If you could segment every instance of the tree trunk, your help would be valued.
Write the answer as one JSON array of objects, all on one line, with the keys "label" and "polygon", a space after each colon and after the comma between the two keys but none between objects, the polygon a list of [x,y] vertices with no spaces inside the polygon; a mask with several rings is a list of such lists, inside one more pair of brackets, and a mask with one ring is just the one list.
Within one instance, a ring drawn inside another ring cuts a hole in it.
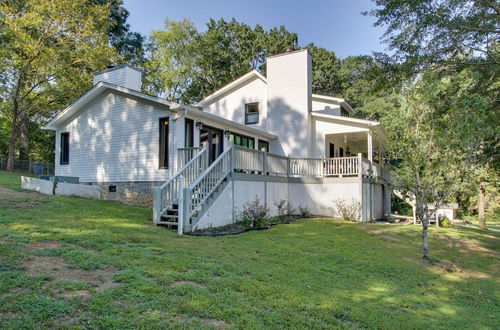
[{"label": "tree trunk", "polygon": [[485,192],[486,188],[485,187],[485,182],[481,181],[479,186],[478,207],[478,212],[479,228],[483,229],[487,229],[486,225],[485,216],[486,199]]},{"label": "tree trunk", "polygon": [[21,119],[21,122],[19,132],[20,145],[19,154],[19,159],[24,160],[28,160],[29,158],[29,119],[27,116],[23,116],[25,117]]},{"label": "tree trunk", "polygon": [[422,233],[422,240],[423,254],[422,258],[427,262],[430,260],[429,254],[428,241],[428,225],[426,220],[425,222],[422,218],[422,228],[423,226]]},{"label": "tree trunk", "polygon": [[17,130],[13,125],[10,135],[8,151],[7,166],[6,170],[12,172],[14,169],[14,160],[15,146],[17,139]]}]

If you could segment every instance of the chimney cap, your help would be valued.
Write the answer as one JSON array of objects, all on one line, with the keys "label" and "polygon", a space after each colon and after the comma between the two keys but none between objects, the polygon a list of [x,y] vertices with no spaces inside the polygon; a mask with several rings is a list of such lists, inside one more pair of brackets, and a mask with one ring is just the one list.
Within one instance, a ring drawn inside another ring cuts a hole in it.
[{"label": "chimney cap", "polygon": [[136,70],[142,73],[144,70],[144,69],[133,66],[126,63],[125,64],[117,65],[108,65],[108,68],[104,70],[100,71],[94,73],[94,75],[102,74],[103,73],[112,71],[123,68],[128,67],[132,69]]}]

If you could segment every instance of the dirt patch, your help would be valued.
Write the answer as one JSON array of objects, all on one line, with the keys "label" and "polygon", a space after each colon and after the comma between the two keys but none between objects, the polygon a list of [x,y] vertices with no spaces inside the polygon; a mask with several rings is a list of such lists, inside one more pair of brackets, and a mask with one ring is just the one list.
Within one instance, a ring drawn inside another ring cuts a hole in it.
[{"label": "dirt patch", "polygon": [[77,244],[73,243],[66,243],[66,245],[67,245],[74,248],[81,249],[88,251],[94,252],[98,252],[98,250],[94,248]]},{"label": "dirt patch", "polygon": [[91,294],[88,290],[78,290],[74,291],[64,291],[61,295],[65,298],[81,298],[86,299],[90,298]]},{"label": "dirt patch", "polygon": [[[45,249],[52,249],[59,248],[63,246],[64,245],[59,242],[53,241],[50,241],[46,242],[38,242],[26,244],[23,248],[23,250],[28,251],[35,251]],[[74,248],[81,249],[94,252],[97,251],[96,249],[72,243],[65,243],[63,244]]]},{"label": "dirt patch", "polygon": [[381,235],[377,235],[380,237],[388,240],[395,241],[401,241],[401,238],[396,235],[392,234],[379,234]]},{"label": "dirt patch", "polygon": [[433,265],[444,270],[451,273],[452,272],[462,272],[462,269],[456,265],[452,264],[453,263],[442,262],[433,263],[435,264]]},{"label": "dirt patch", "polygon": [[7,244],[12,243],[12,241],[8,239],[2,238],[0,238],[0,244]]},{"label": "dirt patch", "polygon": [[464,269],[454,264],[446,262],[436,262],[432,263],[431,267],[437,270],[437,272],[443,274],[447,274],[444,272],[450,273],[454,273],[463,278],[468,279],[485,279],[490,278],[490,276],[482,272],[477,271],[473,270]]},{"label": "dirt patch", "polygon": [[473,252],[479,252],[488,254],[493,255],[498,255],[499,252],[489,249],[481,245],[480,243],[472,241],[466,238],[457,239],[442,235],[437,235],[434,237],[442,241],[446,246],[464,253]]},{"label": "dirt patch", "polygon": [[58,248],[60,247],[60,243],[54,241],[50,241],[48,242],[38,242],[27,244],[23,247],[23,250],[28,251],[35,251],[45,249],[53,249]]},{"label": "dirt patch", "polygon": [[111,287],[117,286],[119,284],[112,281],[113,274],[119,270],[114,267],[109,267],[105,269],[87,270],[72,268],[64,259],[57,257],[41,257],[37,256],[32,259],[24,263],[28,275],[39,275],[44,274],[53,276],[55,280],[66,280],[90,283],[94,285],[96,291],[101,291]]},{"label": "dirt patch", "polygon": [[209,326],[214,327],[220,329],[227,327],[227,323],[225,321],[212,319],[202,319],[201,322],[201,324],[205,326]]},{"label": "dirt patch", "polygon": [[170,283],[169,287],[177,287],[186,285],[190,285],[198,287],[205,287],[205,285],[192,281],[177,281]]},{"label": "dirt patch", "polygon": [[4,187],[0,185],[0,207],[5,209],[26,208],[32,208],[40,205],[49,198],[48,197],[39,193],[33,192],[24,192],[12,190]]}]

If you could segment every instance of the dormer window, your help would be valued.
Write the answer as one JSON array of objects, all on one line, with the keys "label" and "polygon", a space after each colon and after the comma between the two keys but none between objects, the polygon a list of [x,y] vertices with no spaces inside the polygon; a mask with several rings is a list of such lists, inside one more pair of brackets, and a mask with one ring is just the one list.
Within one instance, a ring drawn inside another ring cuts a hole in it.
[{"label": "dormer window", "polygon": [[259,104],[260,103],[256,102],[255,103],[251,103],[245,104],[245,124],[257,124],[259,121]]}]

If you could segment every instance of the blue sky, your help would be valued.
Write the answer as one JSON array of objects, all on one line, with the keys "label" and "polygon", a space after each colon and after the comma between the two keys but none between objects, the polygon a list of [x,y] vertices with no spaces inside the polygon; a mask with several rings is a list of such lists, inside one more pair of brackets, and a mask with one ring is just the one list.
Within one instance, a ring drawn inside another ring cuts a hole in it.
[{"label": "blue sky", "polygon": [[146,34],[155,29],[161,29],[165,18],[176,20],[184,18],[190,18],[201,32],[205,29],[205,24],[209,18],[217,19],[222,17],[229,20],[234,17],[239,21],[252,26],[259,24],[268,29],[274,26],[284,25],[288,31],[299,33],[299,46],[304,46],[313,41],[317,45],[334,51],[338,56],[343,58],[350,55],[370,54],[374,51],[384,51],[387,47],[379,40],[385,29],[373,27],[374,18],[369,16],[362,16],[361,12],[375,8],[374,4],[369,0],[254,0],[250,1],[228,0],[176,0],[124,0],[124,5],[130,11],[129,23],[133,30]]}]

